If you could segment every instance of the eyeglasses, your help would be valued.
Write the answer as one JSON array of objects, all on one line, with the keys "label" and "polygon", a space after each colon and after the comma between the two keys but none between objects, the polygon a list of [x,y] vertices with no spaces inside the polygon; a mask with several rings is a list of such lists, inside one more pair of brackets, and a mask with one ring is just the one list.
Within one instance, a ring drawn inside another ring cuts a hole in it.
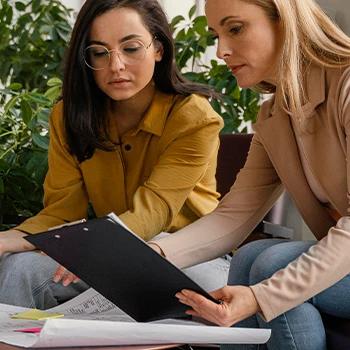
[{"label": "eyeglasses", "polygon": [[131,65],[136,65],[140,63],[144,60],[147,51],[157,37],[154,37],[151,43],[146,47],[142,42],[137,40],[133,40],[127,41],[121,44],[118,49],[109,50],[105,47],[101,45],[92,45],[86,48],[84,52],[84,61],[88,67],[94,70],[103,70],[109,65],[111,57],[111,52],[116,52],[119,58],[124,64]]}]

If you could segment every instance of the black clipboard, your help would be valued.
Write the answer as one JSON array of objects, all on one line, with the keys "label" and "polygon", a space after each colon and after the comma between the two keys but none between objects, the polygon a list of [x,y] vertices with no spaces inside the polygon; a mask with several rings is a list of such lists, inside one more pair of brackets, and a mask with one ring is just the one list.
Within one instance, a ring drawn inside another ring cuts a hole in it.
[{"label": "black clipboard", "polygon": [[82,223],[64,227],[24,237],[28,241],[73,273],[116,305],[138,322],[145,322],[168,318],[183,317],[189,307],[179,302],[175,294],[183,289],[191,289],[213,301],[218,302],[179,269],[151,248],[144,241],[114,220],[109,215]]}]

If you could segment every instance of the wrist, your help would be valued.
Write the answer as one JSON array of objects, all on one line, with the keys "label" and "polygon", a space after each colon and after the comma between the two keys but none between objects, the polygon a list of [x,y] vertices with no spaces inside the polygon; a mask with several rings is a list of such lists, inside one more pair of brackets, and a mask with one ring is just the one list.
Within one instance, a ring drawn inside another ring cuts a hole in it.
[{"label": "wrist", "polygon": [[149,245],[150,247],[156,251],[156,252],[164,257],[166,257],[164,252],[159,245],[153,242],[150,242]]}]

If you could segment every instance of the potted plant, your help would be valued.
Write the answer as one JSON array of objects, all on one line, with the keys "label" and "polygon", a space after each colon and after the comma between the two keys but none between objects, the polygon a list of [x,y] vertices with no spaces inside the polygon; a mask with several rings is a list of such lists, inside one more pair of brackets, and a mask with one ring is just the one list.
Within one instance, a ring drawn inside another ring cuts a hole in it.
[{"label": "potted plant", "polygon": [[35,214],[42,209],[43,189],[43,182],[48,169],[47,163],[49,142],[49,115],[54,103],[60,95],[62,83],[60,79],[53,78],[48,81],[48,90],[44,93],[39,93],[34,91],[26,92],[22,90],[22,85],[18,83],[12,84],[5,89],[0,89],[0,104],[5,104],[0,114],[0,224],[18,224],[21,219]]}]

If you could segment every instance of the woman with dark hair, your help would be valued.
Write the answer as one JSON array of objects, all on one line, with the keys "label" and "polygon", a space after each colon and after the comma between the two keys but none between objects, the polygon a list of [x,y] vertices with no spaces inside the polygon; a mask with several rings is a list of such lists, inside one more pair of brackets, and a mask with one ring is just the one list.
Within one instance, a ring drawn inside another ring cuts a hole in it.
[{"label": "woman with dark hair", "polygon": [[[44,210],[15,229],[0,234],[0,255],[5,252],[21,252],[35,249],[22,236],[43,231],[55,226],[87,217],[90,202],[98,218],[114,211],[130,229],[146,241],[163,232],[174,232],[213,210],[217,204],[215,173],[219,131],[222,127],[222,119],[212,109],[207,99],[213,94],[209,87],[186,81],[177,70],[174,60],[174,43],[166,17],[157,0],[87,0],[79,13],[69,46],[63,85],[63,99],[54,107],[50,119],[49,171],[45,181]],[[65,269],[48,257],[34,252],[8,255],[0,264],[0,302],[43,309],[51,307],[71,298],[89,287],[71,274],[64,275]],[[225,284],[229,265],[225,259],[218,259],[208,264],[200,265],[187,271],[191,277],[209,291]]]}]

